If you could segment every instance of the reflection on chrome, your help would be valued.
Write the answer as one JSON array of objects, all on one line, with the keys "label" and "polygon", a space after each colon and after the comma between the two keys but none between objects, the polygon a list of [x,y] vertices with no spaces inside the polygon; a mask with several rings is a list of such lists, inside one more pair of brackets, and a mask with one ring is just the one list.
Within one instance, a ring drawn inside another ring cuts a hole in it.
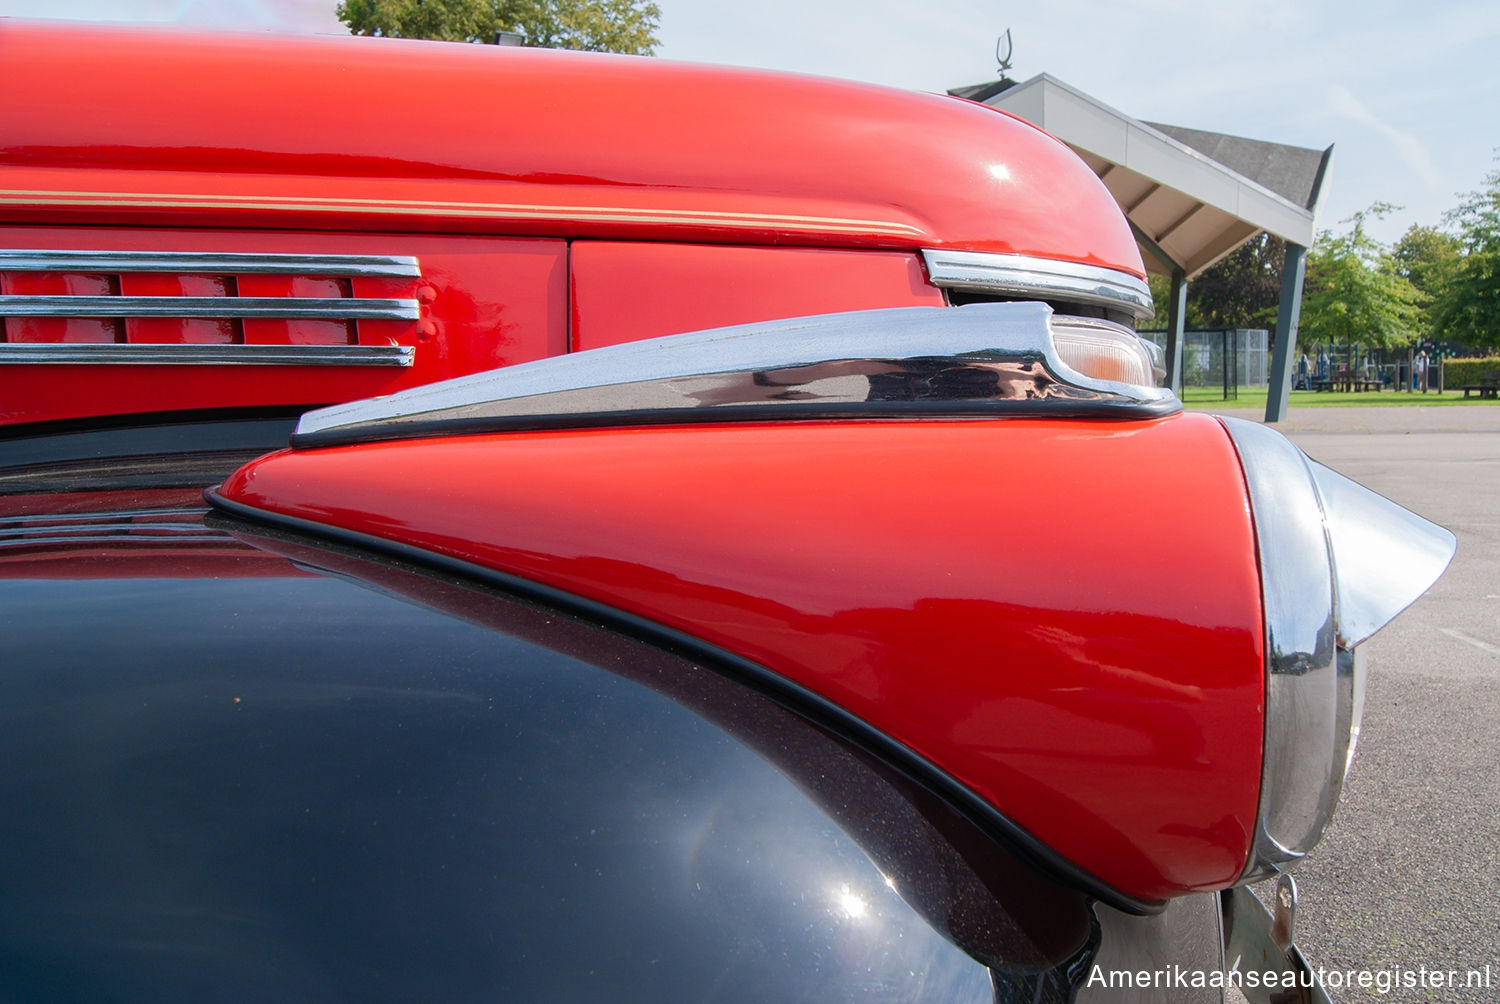
[{"label": "reflection on chrome", "polygon": [[1143,278],[1108,267],[1024,255],[925,248],[922,253],[931,283],[939,287],[1027,299],[1087,304],[1125,312],[1140,320],[1155,316],[1149,287]]},{"label": "reflection on chrome", "polygon": [[847,919],[857,920],[862,919],[867,915],[868,909],[866,902],[845,883],[834,891],[834,899],[837,910]]},{"label": "reflection on chrome", "polygon": [[[639,341],[522,364],[420,387],[393,395],[312,411],[302,416],[292,440],[294,447],[503,429],[790,418],[848,418],[928,415],[976,417],[1023,414],[1136,418],[1177,412],[1182,405],[1170,391],[1151,386],[1150,361],[1128,329],[1096,320],[1054,316],[1042,303],[988,303],[964,306],[895,308],[782,320]],[[1060,354],[1057,338],[1071,346],[1067,358]],[[1100,347],[1121,347],[1118,359]]]}]

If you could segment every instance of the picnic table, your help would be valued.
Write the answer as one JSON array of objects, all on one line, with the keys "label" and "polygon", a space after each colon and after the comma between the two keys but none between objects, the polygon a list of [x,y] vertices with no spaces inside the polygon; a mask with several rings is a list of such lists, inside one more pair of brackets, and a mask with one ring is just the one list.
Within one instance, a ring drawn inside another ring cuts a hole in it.
[{"label": "picnic table", "polygon": [[1329,377],[1312,379],[1311,383],[1314,390],[1319,392],[1328,391],[1360,392],[1380,390],[1383,385],[1381,381],[1359,373],[1341,370]]},{"label": "picnic table", "polygon": [[1478,381],[1463,386],[1464,397],[1468,398],[1471,392],[1477,393],[1480,399],[1500,399],[1500,373],[1490,373],[1483,374]]}]

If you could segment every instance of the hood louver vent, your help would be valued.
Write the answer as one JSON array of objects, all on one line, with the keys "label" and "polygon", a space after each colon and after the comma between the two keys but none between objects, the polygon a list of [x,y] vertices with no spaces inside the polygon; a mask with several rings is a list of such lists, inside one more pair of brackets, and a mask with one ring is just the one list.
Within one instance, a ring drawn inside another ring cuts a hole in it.
[{"label": "hood louver vent", "polygon": [[0,363],[224,364],[289,365],[411,365],[413,349],[387,337],[360,338],[359,322],[416,322],[421,315],[417,299],[358,296],[353,279],[417,279],[422,273],[412,256],[264,254],[169,252],[0,250]]}]

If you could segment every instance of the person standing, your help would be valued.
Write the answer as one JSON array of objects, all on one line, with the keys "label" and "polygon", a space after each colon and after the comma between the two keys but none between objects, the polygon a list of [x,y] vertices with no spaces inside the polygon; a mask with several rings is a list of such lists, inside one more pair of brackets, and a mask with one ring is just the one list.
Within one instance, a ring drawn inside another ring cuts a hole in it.
[{"label": "person standing", "polygon": [[1425,350],[1418,352],[1414,365],[1414,380],[1415,388],[1419,388],[1425,394],[1428,389],[1428,381],[1427,377],[1428,361]]}]

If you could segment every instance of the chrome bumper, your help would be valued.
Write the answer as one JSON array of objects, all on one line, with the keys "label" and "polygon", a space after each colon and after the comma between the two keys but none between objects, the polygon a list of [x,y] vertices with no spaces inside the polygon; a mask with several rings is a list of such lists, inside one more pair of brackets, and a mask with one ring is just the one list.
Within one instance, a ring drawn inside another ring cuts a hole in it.
[{"label": "chrome bumper", "polygon": [[1248,888],[1227,889],[1220,894],[1226,975],[1240,974],[1238,987],[1250,1004],[1331,1004],[1330,999],[1300,951],[1292,941],[1293,922],[1296,906],[1296,887],[1290,876],[1282,874],[1276,886],[1276,906],[1274,916]]}]

